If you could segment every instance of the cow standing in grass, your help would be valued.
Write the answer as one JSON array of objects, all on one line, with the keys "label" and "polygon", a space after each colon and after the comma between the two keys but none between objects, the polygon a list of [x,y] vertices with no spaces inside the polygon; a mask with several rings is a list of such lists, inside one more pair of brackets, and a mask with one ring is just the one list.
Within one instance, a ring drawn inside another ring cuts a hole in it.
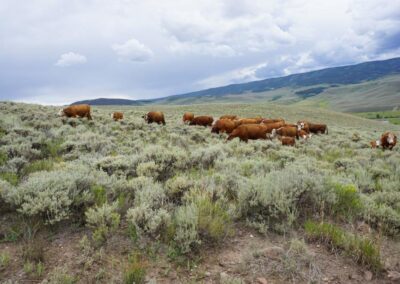
[{"label": "cow standing in grass", "polygon": [[371,141],[370,143],[372,148],[375,148],[382,147],[382,149],[387,149],[392,150],[393,148],[397,143],[397,136],[392,132],[386,132],[382,134],[381,138],[375,141]]},{"label": "cow standing in grass", "polygon": [[298,130],[303,130],[309,133],[319,134],[320,133],[324,134],[328,134],[328,128],[326,124],[319,124],[311,123],[307,121],[298,121],[297,124]]},{"label": "cow standing in grass", "polygon": [[235,120],[225,119],[218,119],[214,124],[211,131],[213,133],[217,133],[217,134],[225,132],[225,133],[230,134],[236,127],[240,125],[239,121]]},{"label": "cow standing in grass", "polygon": [[92,120],[91,113],[91,108],[89,105],[85,104],[81,104],[79,105],[72,105],[59,110],[58,115],[61,116],[65,116],[69,118],[71,117],[75,118],[76,117],[85,117],[89,120]]},{"label": "cow standing in grass", "polygon": [[220,117],[221,121],[223,119],[234,120],[238,119],[238,116],[236,115],[224,115]]},{"label": "cow standing in grass", "polygon": [[183,123],[189,123],[193,120],[194,116],[194,114],[190,112],[185,112],[183,116]]},{"label": "cow standing in grass", "polygon": [[267,139],[267,133],[268,129],[267,125],[261,124],[243,124],[234,129],[227,139],[227,140],[231,140],[237,137],[242,141],[246,142],[250,139],[254,140],[261,139]]},{"label": "cow standing in grass", "polygon": [[123,118],[123,113],[121,112],[114,112],[111,114],[111,118],[115,121],[122,120]]},{"label": "cow standing in grass", "polygon": [[198,125],[207,127],[208,126],[212,126],[213,121],[213,117],[209,116],[196,116],[198,117],[194,117],[193,119],[190,123],[190,125]]},{"label": "cow standing in grass", "polygon": [[165,125],[166,124],[165,122],[164,115],[162,112],[158,111],[151,111],[153,112],[149,112],[141,117],[144,118],[144,119],[148,124],[153,123],[161,124]]}]

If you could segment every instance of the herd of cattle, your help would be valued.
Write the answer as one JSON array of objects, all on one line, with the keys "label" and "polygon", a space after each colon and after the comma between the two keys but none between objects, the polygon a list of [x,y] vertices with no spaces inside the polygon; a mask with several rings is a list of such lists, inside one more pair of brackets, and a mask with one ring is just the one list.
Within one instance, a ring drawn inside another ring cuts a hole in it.
[{"label": "herd of cattle", "polygon": [[[224,115],[214,122],[214,118],[210,116],[195,116],[193,113],[187,112],[183,114],[183,123],[191,125],[197,125],[211,128],[211,133],[225,133],[229,135],[227,141],[236,138],[246,142],[250,139],[254,140],[259,139],[271,139],[277,136],[283,145],[294,146],[296,139],[308,139],[314,134],[328,134],[328,128],[326,124],[317,124],[306,121],[299,121],[295,124],[286,123],[283,118],[273,119],[269,119],[260,117],[246,118],[241,118],[235,115]],[[89,105],[84,104],[82,105],[73,105],[59,110],[59,116],[74,117],[85,117],[90,120],[92,119],[91,114],[91,110]],[[378,140],[370,142],[372,148],[392,149],[397,144],[397,136],[392,132],[384,132]],[[148,123],[166,124],[164,114],[159,111],[151,111],[141,117]],[[122,112],[115,112],[110,115],[116,121],[120,120],[124,117]]]}]

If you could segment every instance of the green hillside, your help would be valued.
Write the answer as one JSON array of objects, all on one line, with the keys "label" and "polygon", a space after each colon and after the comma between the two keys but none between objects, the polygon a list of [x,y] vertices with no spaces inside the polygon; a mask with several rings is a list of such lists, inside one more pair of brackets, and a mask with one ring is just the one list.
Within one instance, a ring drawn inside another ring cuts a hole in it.
[{"label": "green hillside", "polygon": [[162,105],[182,105],[212,103],[249,103],[272,102],[285,105],[295,104],[313,107],[321,107],[344,112],[357,112],[391,110],[400,105],[400,58],[388,59],[390,60],[367,62],[355,65],[330,68],[282,77],[220,87],[179,95],[169,96],[157,99],[147,100],[101,99],[81,101],[76,103],[88,103],[94,105],[149,105],[153,104]]}]

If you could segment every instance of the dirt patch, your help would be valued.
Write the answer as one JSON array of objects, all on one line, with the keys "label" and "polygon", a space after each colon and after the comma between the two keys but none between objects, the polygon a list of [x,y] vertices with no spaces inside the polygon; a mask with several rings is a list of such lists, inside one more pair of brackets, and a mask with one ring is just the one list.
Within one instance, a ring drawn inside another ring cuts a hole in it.
[{"label": "dirt patch", "polygon": [[[78,283],[121,283],[123,276],[123,270],[127,262],[129,254],[134,250],[140,250],[146,257],[146,281],[154,280],[158,283],[186,283],[190,282],[211,283],[261,283],[265,280],[269,283],[307,283],[311,280],[317,283],[396,283],[387,278],[387,273],[380,275],[372,275],[367,271],[353,262],[350,258],[326,249],[323,245],[312,243],[305,243],[300,235],[294,239],[298,243],[295,249],[293,239],[278,235],[261,235],[252,230],[238,226],[234,237],[227,239],[217,247],[204,248],[198,255],[185,263],[178,263],[168,258],[168,247],[160,242],[155,246],[153,241],[151,246],[139,247],[135,246],[122,230],[113,235],[102,248],[82,248],[82,239],[86,236],[90,236],[89,230],[81,229],[70,230],[62,229],[47,237],[42,233],[37,236],[43,238],[46,244],[44,255],[44,272],[42,277],[35,277],[24,271],[24,262],[21,256],[21,243],[0,243],[0,252],[6,253],[11,257],[7,269],[3,270],[1,276],[1,281],[10,280],[16,283],[39,283],[43,280],[48,278],[58,269],[62,268],[65,273],[75,278]],[[382,247],[382,257],[385,262],[385,267],[390,271],[399,271],[400,256],[400,246],[393,241],[384,239]]]}]

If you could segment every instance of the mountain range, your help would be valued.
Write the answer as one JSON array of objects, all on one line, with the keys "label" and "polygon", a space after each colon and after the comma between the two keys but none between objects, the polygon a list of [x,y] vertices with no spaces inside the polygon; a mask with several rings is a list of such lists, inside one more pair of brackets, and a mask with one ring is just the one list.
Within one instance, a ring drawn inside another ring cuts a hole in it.
[{"label": "mountain range", "polygon": [[238,102],[243,103],[272,102],[278,104],[295,104],[307,106],[327,108],[338,111],[353,112],[388,110],[400,107],[400,57],[386,60],[366,62],[354,65],[336,67],[262,80],[207,89],[189,93],[164,97],[155,99],[143,100],[113,99],[102,98],[75,102],[74,104],[86,103],[92,105],[162,105],[166,104],[177,105],[183,105],[207,103],[217,103]]}]

